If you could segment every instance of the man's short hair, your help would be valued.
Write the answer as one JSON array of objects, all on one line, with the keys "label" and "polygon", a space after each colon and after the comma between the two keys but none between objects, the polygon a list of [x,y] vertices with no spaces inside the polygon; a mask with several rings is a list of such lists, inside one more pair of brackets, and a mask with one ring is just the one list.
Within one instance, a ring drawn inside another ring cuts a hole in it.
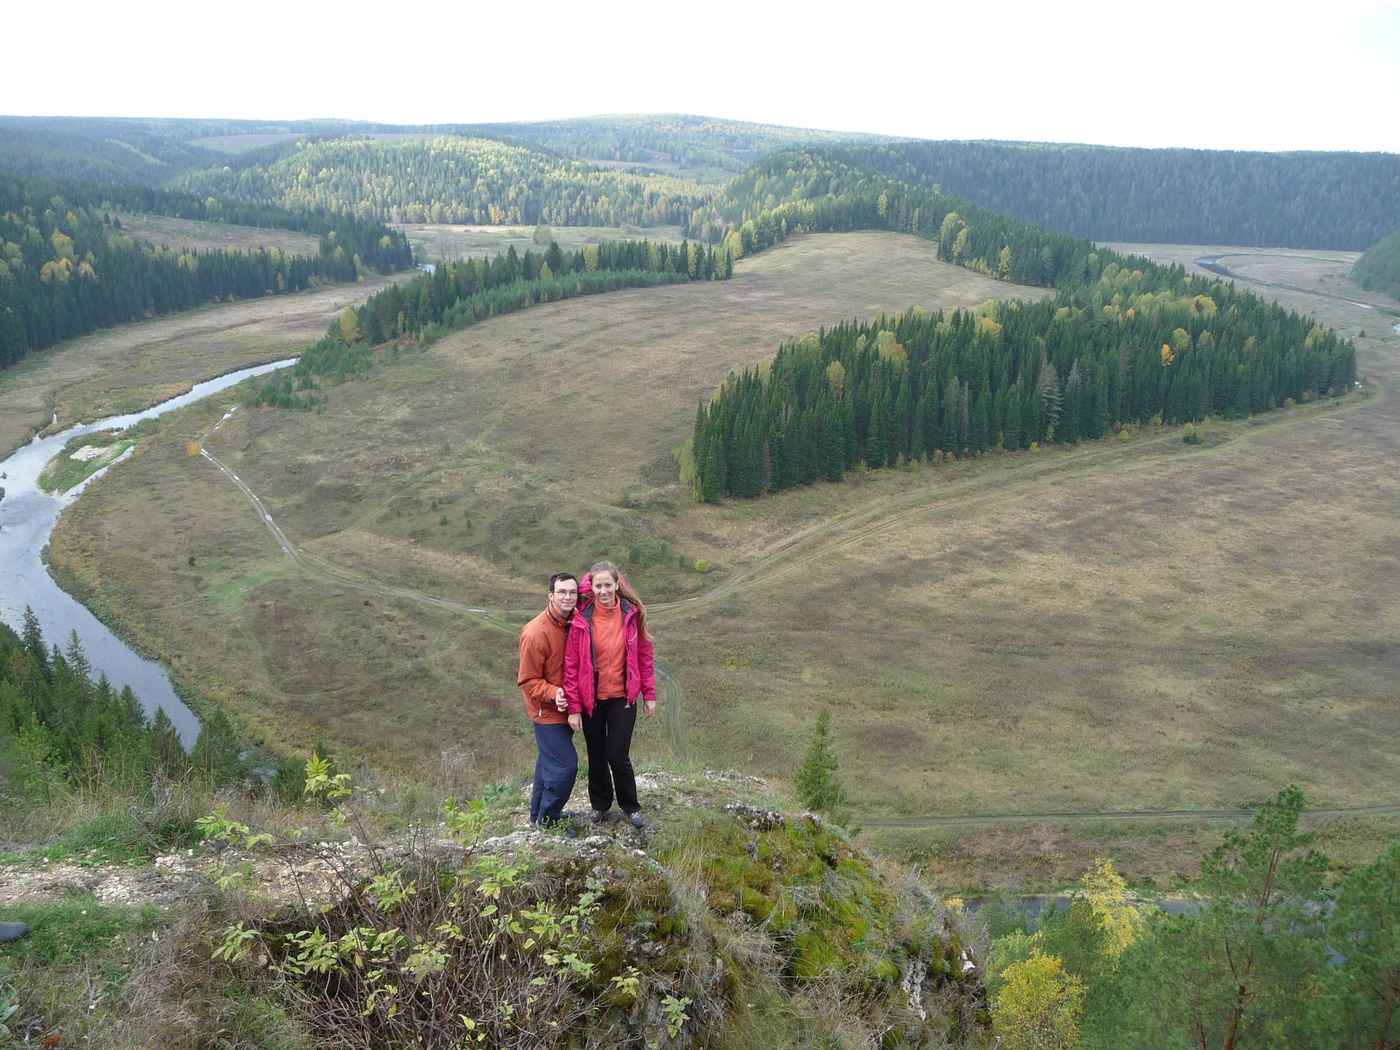
[{"label": "man's short hair", "polygon": [[549,581],[549,590],[551,594],[555,591],[557,582],[561,580],[570,580],[578,583],[577,577],[570,573],[564,572],[553,574]]}]

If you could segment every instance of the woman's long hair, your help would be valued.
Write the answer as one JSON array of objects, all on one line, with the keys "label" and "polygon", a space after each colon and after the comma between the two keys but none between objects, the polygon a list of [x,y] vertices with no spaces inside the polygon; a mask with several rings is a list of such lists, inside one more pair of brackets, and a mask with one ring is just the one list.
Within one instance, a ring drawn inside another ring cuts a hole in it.
[{"label": "woman's long hair", "polygon": [[647,626],[647,615],[645,606],[615,564],[609,561],[600,561],[592,566],[589,572],[590,581],[600,572],[606,572],[612,575],[617,585],[617,593],[636,607],[638,611],[638,626],[642,635],[650,640],[652,637]]}]

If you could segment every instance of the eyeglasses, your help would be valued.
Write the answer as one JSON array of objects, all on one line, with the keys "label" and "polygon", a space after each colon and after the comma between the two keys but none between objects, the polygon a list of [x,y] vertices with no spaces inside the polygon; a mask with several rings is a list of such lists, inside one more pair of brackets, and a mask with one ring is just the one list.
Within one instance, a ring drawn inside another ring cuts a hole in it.
[{"label": "eyeglasses", "polygon": [[577,597],[579,592],[575,589],[567,590],[560,590],[556,589],[552,593],[561,597]]}]

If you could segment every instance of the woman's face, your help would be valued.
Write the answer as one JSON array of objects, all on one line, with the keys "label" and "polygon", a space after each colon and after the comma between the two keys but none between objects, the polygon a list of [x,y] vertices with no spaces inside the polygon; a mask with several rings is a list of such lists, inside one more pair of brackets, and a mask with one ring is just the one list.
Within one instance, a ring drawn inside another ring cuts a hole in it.
[{"label": "woman's face", "polygon": [[597,601],[605,607],[612,607],[616,602],[617,598],[616,581],[612,574],[607,572],[603,572],[592,575],[591,583]]}]

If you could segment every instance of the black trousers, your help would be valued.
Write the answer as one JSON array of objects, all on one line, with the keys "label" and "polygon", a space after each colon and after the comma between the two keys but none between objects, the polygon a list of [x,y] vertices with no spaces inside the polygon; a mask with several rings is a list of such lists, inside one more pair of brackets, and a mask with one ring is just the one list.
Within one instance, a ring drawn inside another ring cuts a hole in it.
[{"label": "black trousers", "polygon": [[590,802],[593,809],[604,812],[610,809],[615,797],[620,808],[629,814],[640,811],[634,771],[630,758],[630,744],[637,717],[637,703],[628,703],[624,698],[597,700],[593,713],[583,715],[583,730],[589,762],[588,785]]}]

